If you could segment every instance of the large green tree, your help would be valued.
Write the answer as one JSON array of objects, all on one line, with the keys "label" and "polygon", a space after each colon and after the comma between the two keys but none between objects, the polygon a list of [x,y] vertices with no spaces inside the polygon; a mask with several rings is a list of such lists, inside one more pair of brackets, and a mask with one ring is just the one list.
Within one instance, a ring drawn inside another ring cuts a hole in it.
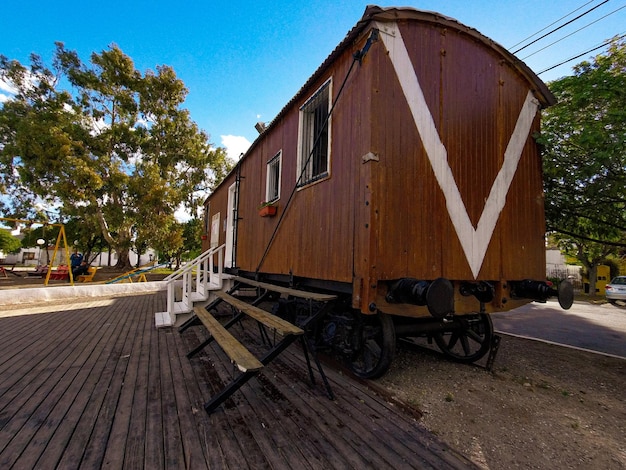
[{"label": "large green tree", "polygon": [[21,247],[21,243],[19,239],[11,235],[10,231],[6,229],[0,228],[0,252],[3,252],[4,254],[11,253],[19,252]]},{"label": "large green tree", "polygon": [[0,189],[11,196],[13,213],[25,217],[38,204],[56,208],[65,217],[77,218],[100,233],[118,254],[118,267],[129,267],[128,254],[131,247],[158,244],[164,239],[171,239],[169,231],[176,226],[173,212],[182,206],[195,214],[207,191],[226,174],[230,166],[223,149],[212,147],[206,134],[198,128],[183,105],[187,90],[169,66],[160,66],[143,74],[136,69],[131,59],[116,46],[92,55],[89,63],[83,63],[76,52],[68,50],[57,42],[52,68],[46,67],[38,56],[32,56],[29,68],[0,56],[0,78],[13,85],[16,94],[0,108]]},{"label": "large green tree", "polygon": [[579,260],[589,273],[591,292],[595,292],[596,266],[609,255],[626,246],[626,44],[623,39],[614,39],[607,52],[574,66],[574,74],[549,83],[549,87],[559,102],[544,112],[540,141],[544,147],[544,176],[546,195],[546,215],[548,231],[553,232],[560,247]]}]

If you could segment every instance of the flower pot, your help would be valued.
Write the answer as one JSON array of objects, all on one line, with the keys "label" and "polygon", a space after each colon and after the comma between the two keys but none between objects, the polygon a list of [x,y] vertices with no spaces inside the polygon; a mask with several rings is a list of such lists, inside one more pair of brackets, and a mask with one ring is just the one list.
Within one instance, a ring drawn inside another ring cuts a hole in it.
[{"label": "flower pot", "polygon": [[263,207],[259,209],[259,215],[262,217],[274,216],[277,212],[277,207],[272,205],[268,205]]}]

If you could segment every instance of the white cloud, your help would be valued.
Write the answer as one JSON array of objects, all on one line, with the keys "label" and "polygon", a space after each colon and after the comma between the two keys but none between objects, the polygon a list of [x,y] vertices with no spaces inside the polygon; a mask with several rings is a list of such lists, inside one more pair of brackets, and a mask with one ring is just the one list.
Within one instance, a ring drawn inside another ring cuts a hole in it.
[{"label": "white cloud", "polygon": [[17,92],[16,88],[10,83],[0,78],[0,103],[4,103],[10,100],[12,96],[16,94]]},{"label": "white cloud", "polygon": [[251,144],[246,138],[242,136],[226,135],[221,135],[221,140],[222,146],[226,148],[227,156],[234,161],[238,161],[242,153],[244,153],[247,151]]},{"label": "white cloud", "polygon": [[13,84],[1,79],[0,80],[0,90],[1,90],[10,94],[13,95],[17,93],[17,90]]},{"label": "white cloud", "polygon": [[191,213],[181,205],[176,211],[175,210],[174,216],[177,221],[181,223],[185,223],[189,221],[191,218]]}]

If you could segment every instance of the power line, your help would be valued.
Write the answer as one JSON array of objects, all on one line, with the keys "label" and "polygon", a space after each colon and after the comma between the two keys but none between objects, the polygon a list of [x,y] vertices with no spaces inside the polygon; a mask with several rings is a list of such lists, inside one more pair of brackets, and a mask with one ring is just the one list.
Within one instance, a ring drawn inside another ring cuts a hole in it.
[{"label": "power line", "polygon": [[548,45],[543,47],[521,59],[524,60],[544,50],[565,39],[600,21],[613,14],[625,8],[626,8],[626,5],[621,7],[584,26]]},{"label": "power line", "polygon": [[534,33],[508,48],[509,50],[514,48],[535,36],[541,33],[552,26],[558,23],[562,20],[573,14],[596,0],[591,0],[586,3],[582,5],[574,10],[558,19],[540,30]]},{"label": "power line", "polygon": [[[538,76],[546,72],[572,61],[584,56],[594,51],[605,47],[611,43],[613,39],[606,41],[602,44],[586,51],[575,56],[573,56],[561,62],[551,66],[537,73]],[[616,38],[617,40],[625,38],[626,34],[622,34]]]},{"label": "power line", "polygon": [[566,26],[574,22],[598,8],[606,3],[611,0],[604,0],[603,2],[597,5],[567,22],[556,28],[541,36],[533,41],[518,49],[512,52],[515,54],[546,37],[552,34]]}]

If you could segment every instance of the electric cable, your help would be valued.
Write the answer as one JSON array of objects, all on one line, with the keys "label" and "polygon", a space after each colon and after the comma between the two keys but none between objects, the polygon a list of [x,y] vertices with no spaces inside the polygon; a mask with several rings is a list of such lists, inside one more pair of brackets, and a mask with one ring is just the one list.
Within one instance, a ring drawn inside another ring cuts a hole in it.
[{"label": "electric cable", "polygon": [[525,60],[530,57],[546,49],[579,32],[596,23],[617,12],[625,8],[626,8],[626,5],[623,6],[603,16],[565,36],[547,45],[528,55],[520,60]]},{"label": "electric cable", "polygon": [[521,51],[533,44],[563,28],[564,27],[574,22],[598,8],[606,3],[611,0],[604,0],[603,2],[597,5],[567,22],[547,33],[538,38],[522,47],[512,52],[516,54]]},{"label": "electric cable", "polygon": [[378,39],[378,30],[374,29],[370,35],[365,45],[362,50],[356,52],[353,56],[353,60],[340,87],[335,99],[332,103],[327,115],[324,123],[314,141],[310,151],[292,191],[278,220],[259,263],[254,274],[258,274],[267,256],[291,202],[305,174],[305,172],[311,160],[315,150],[319,142],[324,129],[327,125],[339,99],[347,83],[353,69],[357,62],[361,64],[363,58],[369,49],[372,43]]},{"label": "electric cable", "polygon": [[523,39],[517,43],[507,48],[510,50],[522,44],[526,41],[541,33],[552,26],[558,23],[562,20],[588,5],[597,0],[591,0],[577,8],[569,13],[556,20],[550,24],[546,26],[540,30]]},{"label": "electric cable", "polygon": [[[572,61],[584,56],[596,50],[601,49],[605,47],[615,40],[611,39],[606,41],[602,44],[577,55],[571,57],[561,62],[551,66],[537,73],[538,76],[546,72]],[[626,34],[623,33],[616,38],[617,40],[625,38]]]}]

